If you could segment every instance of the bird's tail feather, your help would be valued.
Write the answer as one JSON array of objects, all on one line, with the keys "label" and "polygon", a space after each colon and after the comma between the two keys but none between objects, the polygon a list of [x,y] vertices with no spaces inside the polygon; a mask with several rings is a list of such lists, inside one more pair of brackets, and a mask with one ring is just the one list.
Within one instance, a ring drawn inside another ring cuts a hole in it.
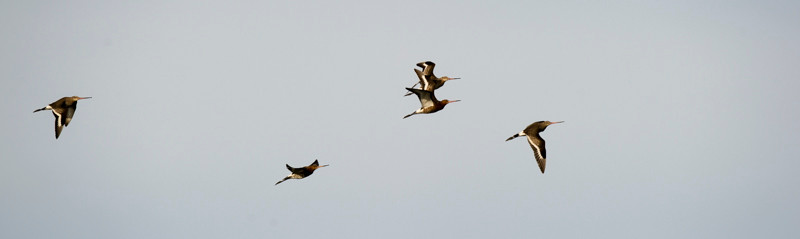
[{"label": "bird's tail feather", "polygon": [[508,141],[520,136],[520,134],[518,133],[512,136],[505,140]]},{"label": "bird's tail feather", "polygon": [[287,177],[289,176],[286,177],[283,179],[277,182],[275,185],[277,185],[291,178],[292,177]]},{"label": "bird's tail feather", "polygon": [[[409,92],[404,95],[404,96],[408,96],[414,94],[411,92]],[[413,88],[419,84],[419,82],[415,83],[414,86],[413,84],[411,88]]]}]

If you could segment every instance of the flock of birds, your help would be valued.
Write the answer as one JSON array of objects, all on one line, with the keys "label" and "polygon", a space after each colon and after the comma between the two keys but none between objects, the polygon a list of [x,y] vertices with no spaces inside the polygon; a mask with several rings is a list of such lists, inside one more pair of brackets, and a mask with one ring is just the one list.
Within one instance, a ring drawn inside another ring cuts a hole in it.
[{"label": "flock of birds", "polygon": [[[432,61],[427,61],[416,64],[423,70],[413,69],[420,81],[411,87],[405,89],[409,91],[405,96],[415,94],[420,100],[421,108],[403,117],[404,119],[416,114],[428,114],[440,111],[449,103],[457,102],[460,100],[437,100],[434,91],[444,85],[446,81],[458,79],[445,76],[441,77],[436,77],[433,73],[435,65]],[[538,121],[531,124],[520,132],[505,140],[508,141],[521,136],[526,136],[529,144],[533,151],[539,167],[543,174],[545,170],[546,158],[545,140],[539,135],[550,125],[564,122],[562,121],[555,122],[547,121]],[[74,96],[70,97],[64,97],[42,108],[38,109],[32,112],[51,110],[55,118],[55,136],[57,140],[64,127],[68,126],[75,112],[79,100],[88,99],[93,97],[85,97]],[[312,175],[315,170],[330,165],[320,165],[317,159],[311,164],[297,169],[286,164],[286,168],[292,173],[276,183],[277,185],[289,179],[301,179]],[[420,88],[413,88],[419,84]]]}]

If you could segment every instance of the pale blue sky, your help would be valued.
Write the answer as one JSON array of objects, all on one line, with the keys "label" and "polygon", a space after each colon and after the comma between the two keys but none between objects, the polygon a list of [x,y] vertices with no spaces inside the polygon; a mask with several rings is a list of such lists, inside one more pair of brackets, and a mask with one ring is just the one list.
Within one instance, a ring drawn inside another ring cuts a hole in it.
[{"label": "pale blue sky", "polygon": [[[318,238],[791,238],[800,234],[800,191],[798,135],[800,131],[800,3],[793,1],[502,1],[299,2],[295,1],[141,1],[118,3],[103,1],[8,1],[0,3],[0,91],[6,96],[0,138],[0,238],[284,238],[302,236]],[[440,99],[462,99],[437,113],[400,119],[420,106],[416,99],[402,96],[415,81],[414,63],[434,60],[438,76],[462,77],[435,92]],[[543,132],[549,155],[546,174],[540,174],[526,140],[503,141],[538,120],[566,121]],[[53,117],[49,112],[30,113],[64,96],[94,96],[80,103],[74,119],[57,141],[53,136]],[[272,185],[289,173],[283,165],[304,166],[316,160],[329,165],[308,178]]]}]

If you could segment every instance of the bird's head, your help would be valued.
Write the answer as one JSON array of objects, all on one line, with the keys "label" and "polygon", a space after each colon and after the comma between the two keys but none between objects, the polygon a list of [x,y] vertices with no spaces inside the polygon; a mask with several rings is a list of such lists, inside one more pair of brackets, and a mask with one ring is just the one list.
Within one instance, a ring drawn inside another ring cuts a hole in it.
[{"label": "bird's head", "polygon": [[451,103],[458,102],[461,100],[450,100],[444,99],[446,100],[442,100],[441,103],[445,105]]},{"label": "bird's head", "polygon": [[328,165],[313,165],[309,167],[313,170],[319,169],[318,168],[330,166]]},{"label": "bird's head", "polygon": [[562,123],[565,121],[550,122],[552,121],[539,121],[535,123],[538,125],[539,131],[544,131],[547,126],[554,124]]},{"label": "bird's head", "polygon": [[441,82],[445,82],[451,80],[456,80],[461,78],[453,78],[446,76],[444,76],[440,78],[443,81]]},{"label": "bird's head", "polygon": [[318,160],[315,160],[312,164],[308,166],[310,169],[314,170],[318,168],[329,166],[330,165],[322,165],[320,166],[318,162]]},{"label": "bird's head", "polygon": [[553,124],[562,123],[565,121],[550,122],[552,121],[544,121],[545,125],[548,126]]},{"label": "bird's head", "polygon": [[79,100],[86,99],[90,99],[93,97],[86,97],[72,96],[71,98],[76,101]]}]

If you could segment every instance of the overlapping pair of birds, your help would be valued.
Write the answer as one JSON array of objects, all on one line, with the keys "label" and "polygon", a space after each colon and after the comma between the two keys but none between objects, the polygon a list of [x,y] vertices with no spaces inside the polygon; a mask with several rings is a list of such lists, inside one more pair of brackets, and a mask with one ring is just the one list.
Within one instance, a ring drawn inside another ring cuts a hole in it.
[{"label": "overlapping pair of birds", "polygon": [[[427,114],[437,112],[443,109],[447,104],[457,102],[460,100],[437,100],[433,91],[443,86],[446,81],[458,79],[445,76],[441,77],[436,77],[433,73],[435,65],[432,61],[427,61],[416,64],[423,70],[413,69],[420,80],[410,88],[404,88],[409,91],[405,96],[415,94],[418,98],[421,104],[421,108],[403,117],[404,119],[416,114]],[[508,141],[520,136],[526,136],[542,173],[545,171],[546,157],[545,140],[538,134],[546,129],[549,125],[563,122],[538,121],[531,124],[520,132],[505,140]],[[57,140],[64,127],[69,125],[77,107],[77,102],[80,100],[93,98],[73,96],[71,97],[64,97],[40,109],[33,111],[34,113],[40,111],[47,110],[51,110],[55,118],[55,136]],[[279,184],[289,179],[301,179],[312,175],[315,170],[329,165],[320,165],[317,159],[311,164],[305,167],[295,168],[285,164],[291,174],[276,183],[275,185]],[[419,84],[420,88],[413,88]]]}]

